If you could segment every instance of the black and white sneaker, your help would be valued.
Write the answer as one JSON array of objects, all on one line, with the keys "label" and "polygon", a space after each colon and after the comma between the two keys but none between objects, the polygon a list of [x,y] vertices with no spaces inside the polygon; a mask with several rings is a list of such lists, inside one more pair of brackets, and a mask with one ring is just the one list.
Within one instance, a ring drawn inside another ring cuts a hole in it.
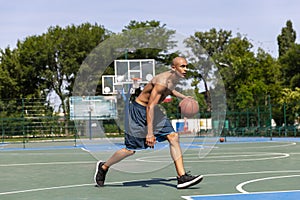
[{"label": "black and white sneaker", "polygon": [[202,175],[193,176],[187,173],[186,174],[179,177],[179,179],[177,176],[177,183],[178,181],[177,188],[178,189],[184,189],[190,187],[199,183],[202,181],[203,177]]},{"label": "black and white sneaker", "polygon": [[95,175],[94,176],[95,183],[98,185],[96,186],[103,187],[104,185],[105,178],[107,171],[103,170],[102,167],[105,163],[106,162],[102,162],[100,161],[98,162],[97,162]]}]

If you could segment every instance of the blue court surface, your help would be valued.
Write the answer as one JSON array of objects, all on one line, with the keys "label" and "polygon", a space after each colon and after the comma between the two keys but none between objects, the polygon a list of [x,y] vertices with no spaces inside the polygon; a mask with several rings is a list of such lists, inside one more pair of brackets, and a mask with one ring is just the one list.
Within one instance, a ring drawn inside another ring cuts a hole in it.
[{"label": "blue court surface", "polygon": [[286,191],[282,192],[262,192],[254,193],[242,194],[238,193],[236,194],[216,195],[209,195],[187,196],[183,196],[184,199],[189,200],[278,200],[299,200],[300,198],[300,191]]}]

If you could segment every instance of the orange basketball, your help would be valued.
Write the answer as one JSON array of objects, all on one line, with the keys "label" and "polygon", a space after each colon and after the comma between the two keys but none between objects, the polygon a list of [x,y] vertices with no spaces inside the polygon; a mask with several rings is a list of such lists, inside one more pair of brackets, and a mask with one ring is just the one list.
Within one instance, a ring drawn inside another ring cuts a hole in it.
[{"label": "orange basketball", "polygon": [[199,110],[199,106],[197,101],[191,98],[186,98],[182,100],[179,105],[181,113],[184,117],[188,117],[188,118],[192,117],[197,114],[198,114]]},{"label": "orange basketball", "polygon": [[219,139],[220,142],[224,142],[226,140],[222,137],[220,138]]}]

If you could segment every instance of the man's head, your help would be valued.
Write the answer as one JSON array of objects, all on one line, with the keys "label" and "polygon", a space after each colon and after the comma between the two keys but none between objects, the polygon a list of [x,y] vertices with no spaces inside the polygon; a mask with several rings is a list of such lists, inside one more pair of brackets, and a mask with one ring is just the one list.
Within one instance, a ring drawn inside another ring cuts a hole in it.
[{"label": "man's head", "polygon": [[172,60],[172,64],[171,66],[174,71],[176,71],[178,76],[182,77],[182,78],[186,76],[187,68],[187,66],[188,64],[186,59],[182,57],[177,57]]}]

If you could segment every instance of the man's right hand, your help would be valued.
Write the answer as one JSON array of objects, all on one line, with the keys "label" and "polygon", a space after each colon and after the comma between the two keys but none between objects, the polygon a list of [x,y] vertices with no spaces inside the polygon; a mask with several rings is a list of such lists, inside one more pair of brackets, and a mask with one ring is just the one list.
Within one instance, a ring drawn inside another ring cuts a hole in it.
[{"label": "man's right hand", "polygon": [[149,134],[149,132],[146,136],[146,145],[150,147],[150,148],[154,148],[155,142],[156,144],[156,139],[154,135],[155,134]]}]

